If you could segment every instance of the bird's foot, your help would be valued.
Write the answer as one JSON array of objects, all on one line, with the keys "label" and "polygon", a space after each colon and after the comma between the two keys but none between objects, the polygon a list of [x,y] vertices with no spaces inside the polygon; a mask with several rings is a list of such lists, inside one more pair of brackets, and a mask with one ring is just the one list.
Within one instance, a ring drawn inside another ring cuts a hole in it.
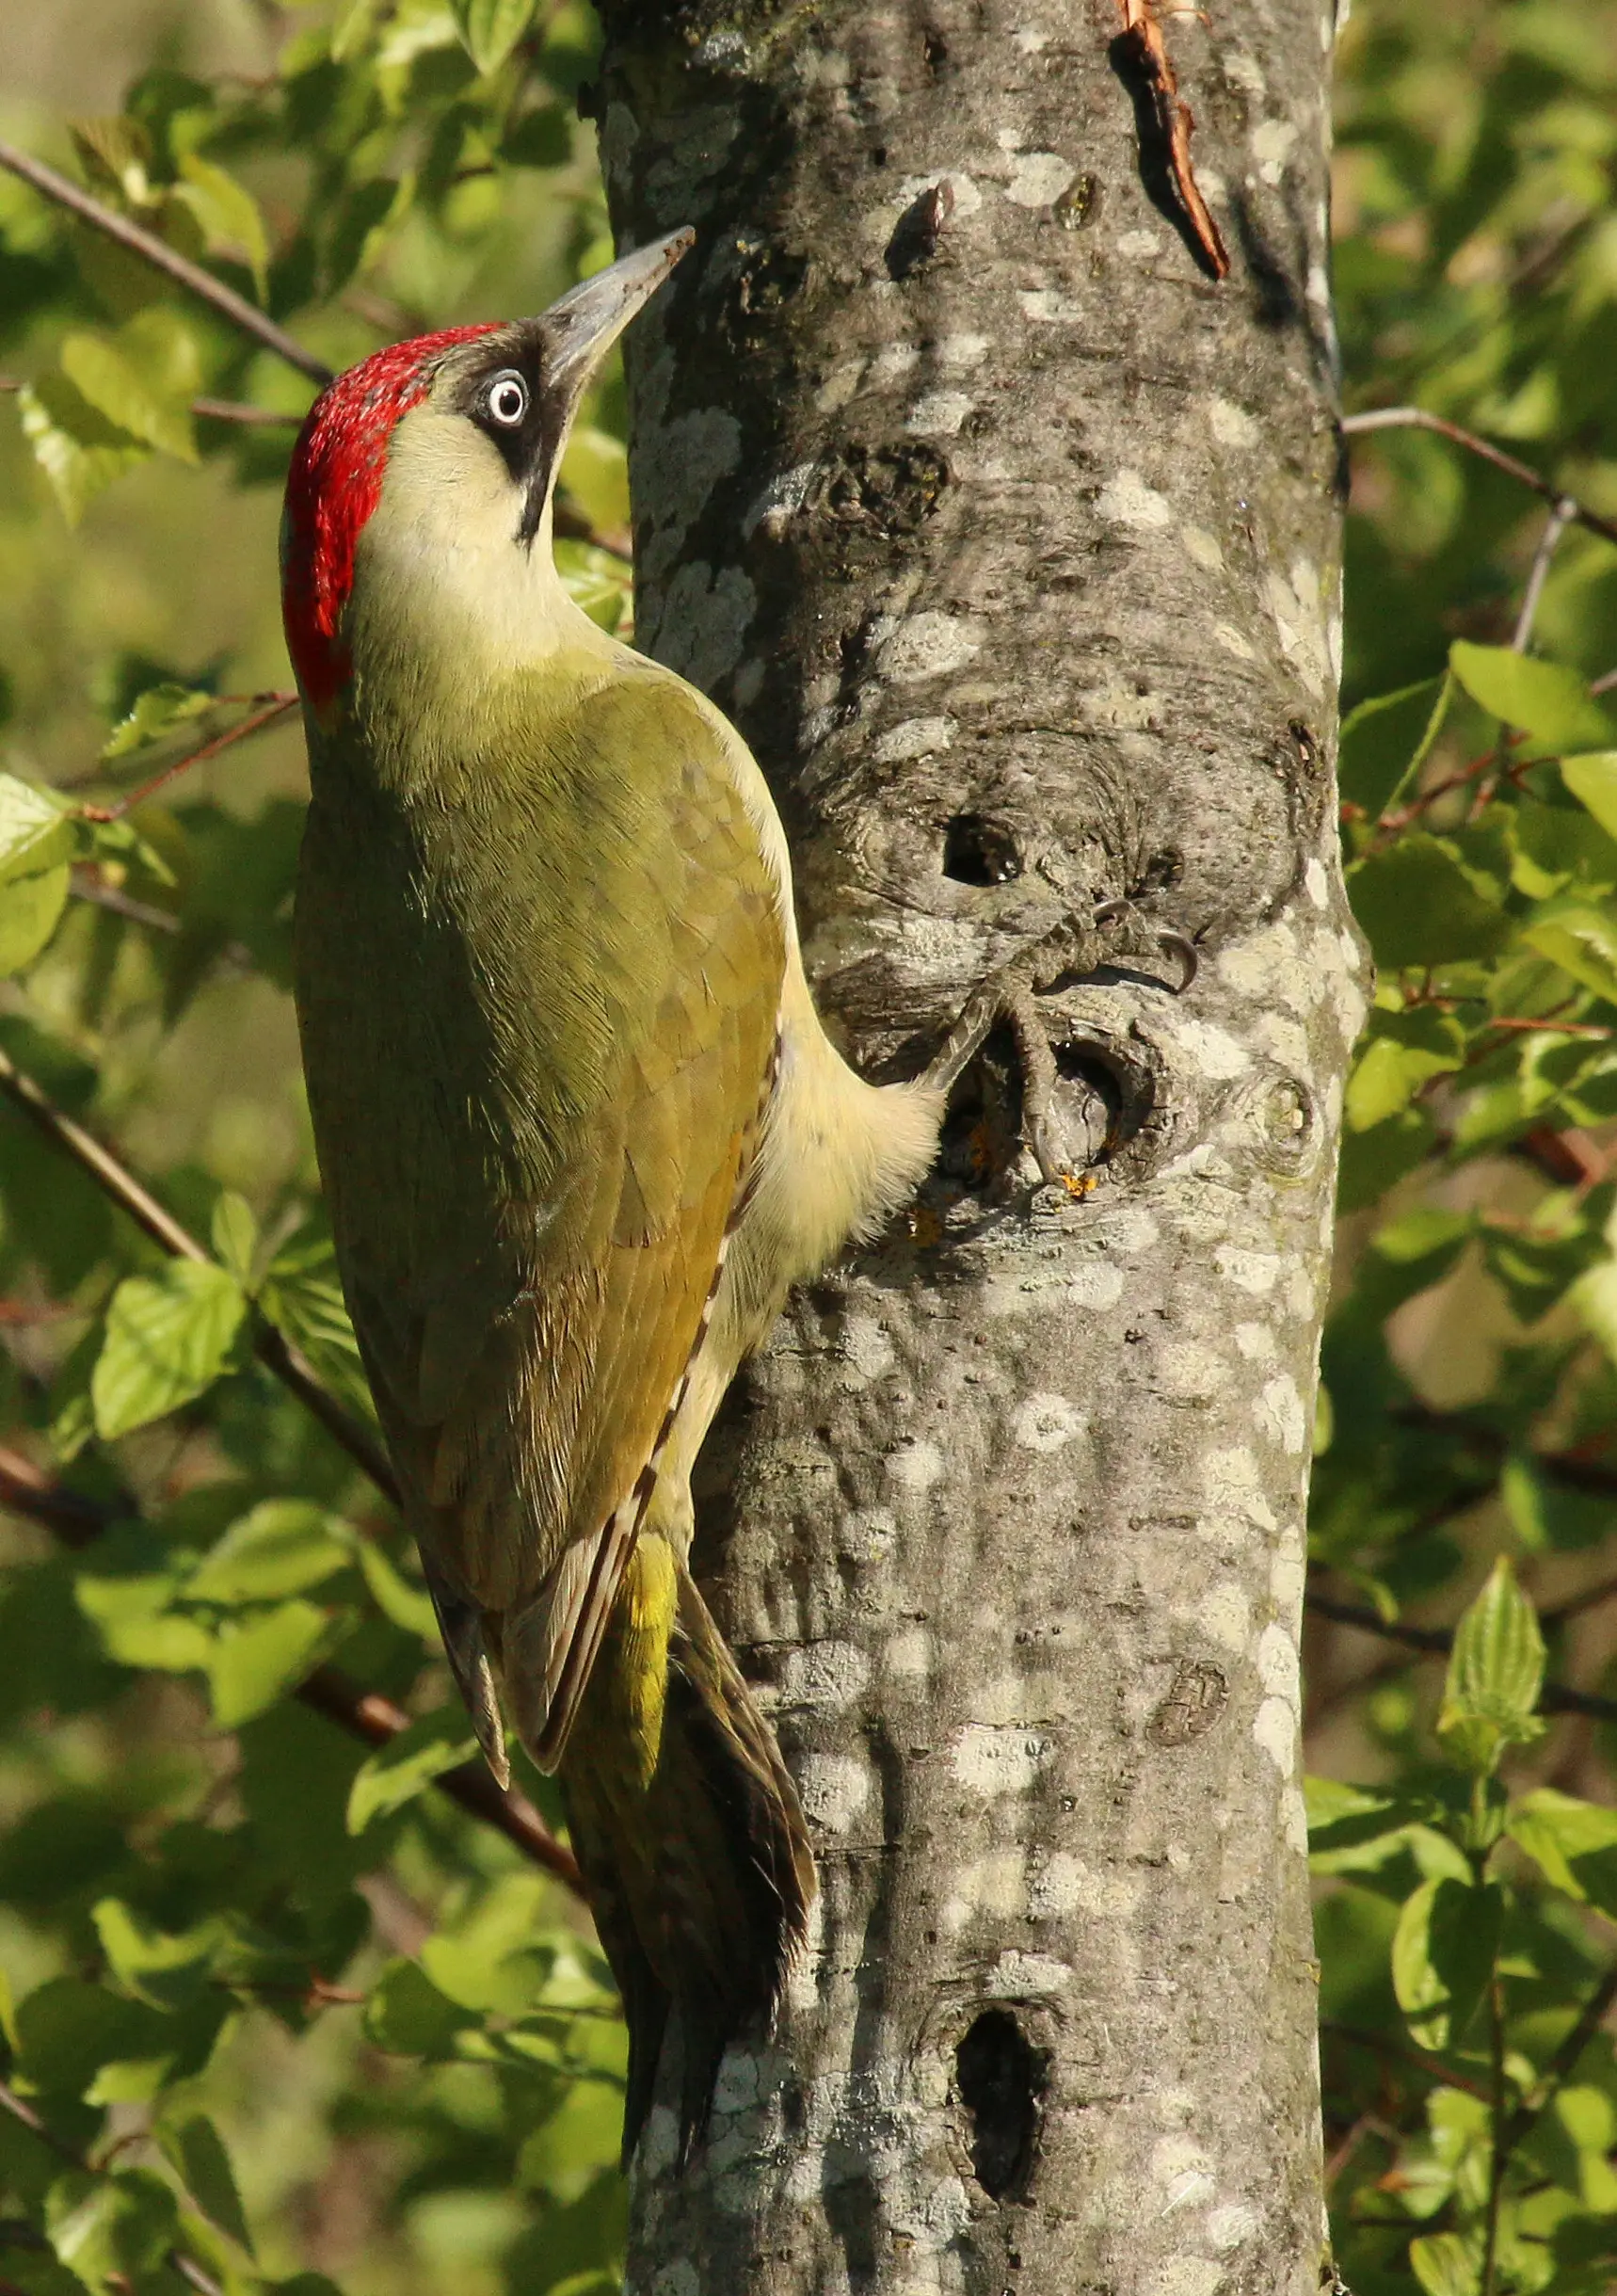
[{"label": "bird's foot", "polygon": [[[1063,1187],[1077,1197],[1088,1194],[1094,1180],[1068,1172],[1057,1152],[1053,1130],[1053,1105],[1058,1074],[1056,1059],[1036,998],[1066,980],[1080,979],[1110,967],[1129,967],[1131,957],[1166,955],[1176,963],[1179,978],[1161,984],[1178,995],[1189,988],[1199,968],[1196,948],[1185,935],[1156,925],[1125,898],[1103,902],[1087,919],[1072,914],[988,977],[969,999],[922,1081],[946,1093],[966,1070],[996,1026],[1007,1025],[1015,1040],[1021,1075],[1021,1134],[1046,1184]],[[1115,1069],[1119,1058],[1113,1050],[1103,1065]]]}]

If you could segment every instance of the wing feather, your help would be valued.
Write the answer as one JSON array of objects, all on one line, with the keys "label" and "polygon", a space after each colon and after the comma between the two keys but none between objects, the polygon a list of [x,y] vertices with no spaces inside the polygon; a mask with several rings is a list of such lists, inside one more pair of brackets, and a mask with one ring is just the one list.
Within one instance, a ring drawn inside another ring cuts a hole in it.
[{"label": "wing feather", "polygon": [[[778,888],[719,737],[689,693],[649,673],[617,679],[560,718],[536,698],[521,757],[468,760],[456,806],[437,787],[428,805],[312,809],[299,898],[299,1007],[317,1140],[351,1310],[413,1522],[448,1618],[479,1620],[528,1744],[553,1760],[564,1742],[645,1507],[673,1399],[700,1338],[731,1213],[752,1158],[774,1044],[785,953]],[[482,1700],[475,1643],[459,1630],[463,1686]]]}]

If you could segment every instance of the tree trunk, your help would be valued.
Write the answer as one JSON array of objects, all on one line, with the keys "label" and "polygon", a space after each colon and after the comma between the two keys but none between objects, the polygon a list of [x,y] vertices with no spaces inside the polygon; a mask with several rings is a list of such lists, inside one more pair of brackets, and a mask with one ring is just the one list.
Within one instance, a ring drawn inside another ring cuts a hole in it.
[{"label": "tree trunk", "polygon": [[1068,1154],[1094,1184],[1043,1189],[1015,1148],[1016,1062],[992,1046],[961,1101],[938,1177],[908,1223],[799,1296],[716,1432],[696,1565],[776,1725],[815,1835],[822,1893],[811,1951],[774,2042],[726,2061],[710,2147],[682,2182],[667,2175],[671,2118],[654,2113],[636,2182],[629,2286],[641,2296],[1187,2296],[1315,2288],[1325,2255],[1297,1696],[1305,1502],[1342,1069],[1361,1016],[1361,961],[1339,884],[1332,786],[1339,505],[1325,246],[1329,21],[1319,0],[1272,0],[1161,21],[1235,267],[1220,284],[1175,193],[1158,103],[1105,0],[609,0],[599,112],[620,242],[695,223],[700,243],[630,345],[640,643],[710,691],[745,732],[776,788],[794,850],[808,966],[823,1008],[872,1073],[919,1069],[975,983],[1066,912],[1130,895],[1145,917],[1197,939],[1202,966],[1185,995],[1171,945],[1047,998]]}]

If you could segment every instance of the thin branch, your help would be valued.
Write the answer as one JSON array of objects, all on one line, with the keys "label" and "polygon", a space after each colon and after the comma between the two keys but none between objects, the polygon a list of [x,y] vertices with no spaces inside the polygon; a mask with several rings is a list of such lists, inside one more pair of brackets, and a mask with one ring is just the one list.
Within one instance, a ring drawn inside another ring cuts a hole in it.
[{"label": "thin branch", "polygon": [[262,704],[237,724],[168,765],[110,807],[82,804],[76,809],[81,818],[93,823],[109,823],[121,819],[179,775],[279,721],[297,706],[297,695],[276,692],[252,697],[254,703]]},{"label": "thin branch", "polygon": [[164,273],[300,373],[323,386],[332,380],[332,370],[261,311],[206,270],[181,255],[154,234],[105,206],[56,170],[6,142],[0,140],[0,166],[30,185],[34,189]]},{"label": "thin branch", "polygon": [[1369,2029],[1329,2018],[1321,2018],[1320,2031],[1383,2058],[1408,2065],[1443,2085],[1458,2088],[1484,2100],[1489,2093],[1483,2085],[1447,2064],[1443,2060]]},{"label": "thin branch", "polygon": [[[0,2081],[0,2108],[28,2130],[56,2156],[78,2171],[100,2179],[108,2179],[113,2172],[82,2154],[57,2137],[36,2111],[9,2086]],[[225,2296],[219,2282],[176,2245],[168,2252],[166,2262],[200,2296]]]},{"label": "thin branch", "polygon": [[1570,495],[1522,461],[1476,434],[1424,409],[1407,406],[1369,410],[1343,417],[1340,427],[1345,436],[1357,436],[1392,428],[1420,428],[1443,436],[1511,476],[1554,506],[1567,506],[1564,522],[1577,524],[1607,540],[1617,543],[1617,522],[1602,516]]},{"label": "thin branch", "polygon": [[301,428],[306,414],[265,408],[247,403],[221,399],[204,395],[191,400],[191,411],[198,418],[239,426]]},{"label": "thin branch", "polygon": [[1559,544],[1578,506],[1564,494],[1551,507],[1535,553],[1511,644],[1513,650],[1527,652],[1544,587]]},{"label": "thin branch", "polygon": [[1529,2096],[1522,2100],[1505,2124],[1500,2142],[1507,2156],[1517,2147],[1574,2072],[1582,2054],[1600,2029],[1617,1998],[1617,1964],[1613,1964],[1592,1994]]},{"label": "thin branch", "polygon": [[1195,120],[1190,106],[1179,97],[1177,80],[1160,26],[1151,11],[1150,0],[1117,0],[1122,19],[1122,40],[1131,51],[1149,93],[1175,189],[1200,250],[1215,279],[1221,281],[1229,273],[1230,261],[1223,237],[1195,180],[1189,148]]},{"label": "thin branch", "polygon": [[[210,1262],[210,1255],[107,1148],[53,1103],[52,1100],[0,1050],[0,1090],[56,1147],[73,1161],[152,1240],[171,1256],[198,1262]],[[261,1324],[253,1346],[258,1358],[296,1396],[383,1494],[396,1505],[399,1494],[392,1467],[376,1437],[323,1387],[307,1358],[272,1325]]]},{"label": "thin branch", "polygon": [[[189,402],[191,413],[201,419],[245,426],[299,427],[305,418],[302,414],[258,407],[254,405],[200,395]],[[18,393],[28,387],[26,378],[0,373],[0,395]]]},{"label": "thin branch", "polygon": [[[1400,1645],[1421,1655],[1447,1658],[1452,1649],[1451,1630],[1422,1628],[1383,1620],[1373,1609],[1349,1604],[1311,1592],[1305,1598],[1305,1607],[1310,1614]],[[1538,1706],[1545,1714],[1577,1714],[1607,1722],[1617,1722],[1617,1702],[1554,1682],[1544,1683]]]},{"label": "thin branch", "polygon": [[[538,1811],[520,1791],[501,1789],[484,1764],[471,1761],[441,1774],[433,1782],[468,1813],[500,1832],[535,1863],[582,1896],[582,1879],[570,1852],[550,1832]],[[83,1551],[115,1521],[137,1515],[134,1501],[105,1507],[49,1478],[21,1453],[0,1445],[0,1506],[46,1529],[71,1549]],[[383,1746],[410,1725],[411,1716],[384,1694],[363,1689],[337,1666],[328,1663],[318,1665],[295,1692],[300,1702],[372,1749]]]}]

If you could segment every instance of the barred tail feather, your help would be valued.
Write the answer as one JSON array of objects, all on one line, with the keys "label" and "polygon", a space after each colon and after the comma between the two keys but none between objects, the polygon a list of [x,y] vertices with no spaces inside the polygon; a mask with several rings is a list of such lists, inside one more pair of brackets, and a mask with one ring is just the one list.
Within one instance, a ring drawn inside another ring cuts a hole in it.
[{"label": "barred tail feather", "polygon": [[631,2039],[624,2135],[625,2160],[632,2152],[651,2105],[665,2039],[678,2049],[679,2164],[682,2169],[702,2139],[726,2047],[773,2019],[792,1960],[804,1941],[815,1881],[802,1810],[771,1733],[689,1574],[662,1538],[644,1534],[630,1564],[559,1774],[576,1853],[590,1893],[601,1941],[621,1989]]}]

